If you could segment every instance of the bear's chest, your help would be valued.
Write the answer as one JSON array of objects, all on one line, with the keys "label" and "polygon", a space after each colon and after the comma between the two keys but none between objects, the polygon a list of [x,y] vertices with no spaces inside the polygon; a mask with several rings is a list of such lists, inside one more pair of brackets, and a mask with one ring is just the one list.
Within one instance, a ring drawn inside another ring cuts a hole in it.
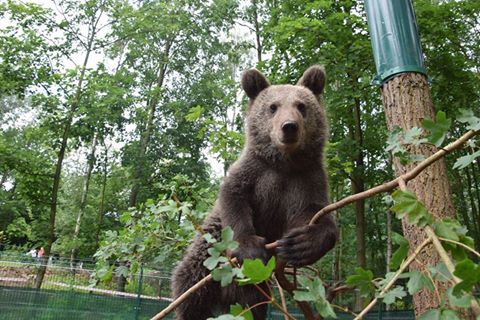
[{"label": "bear's chest", "polygon": [[259,235],[263,235],[268,238],[277,239],[283,234],[290,225],[294,218],[300,216],[313,200],[314,187],[312,182],[312,178],[305,175],[282,175],[275,172],[267,172],[259,177],[254,189],[254,195],[252,200],[253,216],[253,221]]}]

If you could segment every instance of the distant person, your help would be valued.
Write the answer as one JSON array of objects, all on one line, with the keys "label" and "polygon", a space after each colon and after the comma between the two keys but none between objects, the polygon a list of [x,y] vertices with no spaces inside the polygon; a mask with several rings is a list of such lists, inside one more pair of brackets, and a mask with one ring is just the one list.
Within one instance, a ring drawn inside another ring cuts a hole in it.
[{"label": "distant person", "polygon": [[42,246],[38,252],[38,256],[37,254],[38,258],[42,258],[44,254],[44,249]]},{"label": "distant person", "polygon": [[36,249],[32,248],[26,255],[30,256],[33,259],[31,260],[35,260],[37,257],[37,253]]}]

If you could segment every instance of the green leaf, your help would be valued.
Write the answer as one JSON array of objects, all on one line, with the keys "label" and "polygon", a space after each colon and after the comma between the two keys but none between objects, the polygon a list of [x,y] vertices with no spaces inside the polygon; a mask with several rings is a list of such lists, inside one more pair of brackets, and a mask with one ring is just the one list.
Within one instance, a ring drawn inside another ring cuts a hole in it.
[{"label": "green leaf", "polygon": [[104,267],[99,270],[97,275],[100,280],[103,281],[107,282],[111,280],[112,279],[114,266],[109,267],[111,268],[105,267]]},{"label": "green leaf", "polygon": [[476,117],[473,112],[472,110],[460,109],[460,114],[457,118],[458,121],[464,123],[468,123],[467,129],[476,131],[480,130],[480,118]]},{"label": "green leaf", "polygon": [[439,111],[436,116],[436,123],[430,119],[424,119],[422,124],[425,129],[429,130],[431,134],[428,137],[428,141],[439,147],[441,146],[451,125],[451,119],[447,119],[445,112]]},{"label": "green leaf", "polygon": [[447,310],[445,309],[444,311],[443,309],[440,318],[440,320],[460,320],[457,313],[455,311],[451,310]]},{"label": "green leaf", "polygon": [[468,154],[459,158],[458,158],[453,167],[455,169],[462,169],[470,165],[474,160],[480,156],[480,150],[478,151],[477,151],[472,154]]},{"label": "green leaf", "polygon": [[453,306],[463,308],[469,308],[472,300],[472,298],[469,294],[465,294],[461,296],[457,296],[453,294],[453,288],[451,287],[447,289],[447,295],[450,302],[450,305]]},{"label": "green leaf", "polygon": [[383,295],[383,302],[388,305],[394,303],[396,299],[400,299],[406,296],[407,294],[404,290],[402,286],[396,286],[392,289],[391,289]]},{"label": "green leaf", "polygon": [[407,284],[408,292],[411,296],[412,295],[421,290],[424,288],[426,288],[431,291],[435,290],[434,289],[434,285],[430,278],[423,273],[423,272],[418,271],[414,271],[409,273],[408,273],[410,277],[408,282]]},{"label": "green leaf", "polygon": [[253,259],[245,259],[242,268],[242,272],[245,277],[246,278],[237,280],[240,285],[252,284],[256,284],[261,283],[265,281],[270,278],[275,268],[275,257],[272,257],[265,266],[260,259],[251,260]]},{"label": "green leaf", "polygon": [[364,270],[364,269],[360,267],[355,269],[355,275],[348,276],[346,280],[346,284],[353,287],[357,287],[359,289],[362,296],[367,296],[371,294],[371,293],[375,291],[375,287],[373,283],[373,275],[372,271],[368,270]]},{"label": "green leaf", "polygon": [[226,250],[235,250],[239,246],[238,242],[234,241],[233,238],[233,230],[228,226],[222,230],[221,237],[221,241],[217,242],[213,244],[213,248],[220,252],[224,252]]},{"label": "green leaf", "polygon": [[475,284],[477,284],[480,280],[480,266],[469,259],[466,259],[456,264],[455,268],[454,275],[463,280],[461,282],[454,286],[453,293],[454,295],[459,296],[462,291],[470,292]]},{"label": "green leaf", "polygon": [[204,109],[202,106],[198,105],[198,106],[191,108],[188,113],[185,117],[186,120],[190,122],[193,122],[197,120],[201,117],[205,110]]},{"label": "green leaf", "polygon": [[392,195],[394,200],[395,204],[391,209],[396,213],[397,217],[401,219],[406,216],[409,223],[422,227],[429,224],[432,224],[434,220],[422,203],[417,200],[415,194],[409,191],[396,190]]},{"label": "green leaf", "polygon": [[440,309],[431,309],[420,316],[418,320],[438,320],[440,319],[441,311]]},{"label": "green leaf", "polygon": [[401,264],[406,257],[408,253],[409,247],[409,243],[404,237],[399,234],[395,232],[392,232],[392,241],[400,246],[393,254],[390,263],[390,267],[393,269],[397,269]]},{"label": "green leaf", "polygon": [[[453,219],[447,219],[442,220],[435,223],[435,231],[438,236],[458,242],[462,243],[469,247],[474,248],[474,242],[472,238],[467,235],[468,230],[457,221]],[[443,246],[452,253],[453,258],[457,261],[465,260],[468,257],[465,248],[459,245],[453,243],[447,242],[443,242]]]},{"label": "green leaf", "polygon": [[130,275],[130,271],[128,267],[123,265],[121,265],[116,268],[115,273],[118,276],[122,276],[126,278]]},{"label": "green leaf", "polygon": [[212,276],[212,278],[216,281],[220,281],[222,287],[224,287],[232,283],[233,278],[235,275],[235,273],[231,265],[225,265],[218,268],[216,269],[211,272]]},{"label": "green leaf", "polygon": [[322,317],[328,318],[326,317],[336,318],[336,314],[330,304],[326,299],[325,293],[325,289],[321,280],[317,277],[312,280],[304,276],[298,276],[298,281],[301,286],[302,291],[298,290],[294,290],[294,299],[298,301],[310,301],[314,302],[315,307]]},{"label": "green leaf", "polygon": [[230,308],[230,314],[235,316],[239,316],[241,314],[242,317],[246,320],[254,320],[251,310],[245,311],[243,307],[239,304],[238,303],[234,305],[231,305]]},{"label": "green leaf", "polygon": [[216,268],[218,264],[228,262],[228,260],[226,257],[222,256],[211,256],[204,261],[203,264],[208,270],[212,270]]},{"label": "green leaf", "polygon": [[436,265],[438,266],[433,267],[429,267],[431,274],[432,272],[432,277],[436,280],[442,282],[447,282],[451,280],[452,279],[452,275],[449,271],[445,264],[443,262]]},{"label": "green leaf", "polygon": [[449,221],[437,221],[435,224],[434,229],[435,227],[435,233],[439,236],[448,239],[453,240],[458,242],[460,240],[459,237],[454,229],[455,225]]},{"label": "green leaf", "polygon": [[406,152],[401,142],[401,139],[403,135],[403,132],[401,128],[397,126],[394,127],[394,128],[387,139],[387,144],[386,151],[391,153],[395,156],[402,153]]},{"label": "green leaf", "polygon": [[406,131],[403,138],[403,143],[406,144],[411,144],[417,146],[428,141],[424,138],[420,138],[423,133],[422,129],[417,127],[413,127]]},{"label": "green leaf", "polygon": [[207,242],[208,243],[212,244],[217,242],[217,240],[209,233],[205,233],[203,236],[204,238]]}]

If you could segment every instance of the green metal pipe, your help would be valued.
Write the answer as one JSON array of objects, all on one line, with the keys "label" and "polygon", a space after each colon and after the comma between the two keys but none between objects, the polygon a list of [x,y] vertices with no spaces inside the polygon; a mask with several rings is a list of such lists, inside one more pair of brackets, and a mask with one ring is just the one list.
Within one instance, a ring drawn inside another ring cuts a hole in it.
[{"label": "green metal pipe", "polygon": [[380,85],[397,75],[408,72],[412,72],[421,73],[426,75],[426,71],[413,7],[410,0],[365,0],[365,5],[373,52],[377,70],[377,75],[373,82]]}]

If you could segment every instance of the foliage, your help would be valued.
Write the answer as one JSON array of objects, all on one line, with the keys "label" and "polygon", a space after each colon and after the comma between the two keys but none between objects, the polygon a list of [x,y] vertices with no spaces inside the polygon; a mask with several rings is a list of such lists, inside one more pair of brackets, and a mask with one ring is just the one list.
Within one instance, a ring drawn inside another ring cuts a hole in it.
[{"label": "foliage", "polygon": [[[158,202],[150,200],[138,208],[131,208],[120,216],[120,222],[126,226],[118,231],[107,231],[95,256],[98,260],[96,276],[104,281],[109,281],[114,273],[126,277],[137,272],[140,265],[144,264],[156,266],[168,266],[179,259],[193,236],[199,221],[203,220],[205,213],[196,209],[191,202],[177,202],[164,195]],[[179,224],[183,220],[191,222]],[[203,204],[196,205],[201,208]]]},{"label": "foliage", "polygon": [[[313,63],[325,64],[328,77],[324,98],[330,124],[330,139],[326,151],[331,196],[334,201],[392,179],[392,156],[411,164],[425,159],[411,151],[420,145],[429,144],[432,150],[458,138],[466,130],[480,130],[478,66],[480,62],[479,2],[474,0],[456,1],[415,0],[414,4],[437,112],[434,119],[424,119],[421,126],[403,132],[398,128],[387,130],[378,91],[371,83],[375,72],[362,1],[223,1],[59,1],[57,6],[41,3],[6,1],[0,4],[0,119],[0,233],[2,248],[38,248],[53,238],[55,254],[68,255],[76,247],[79,257],[89,257],[96,252],[101,265],[96,275],[105,280],[117,273],[128,277],[142,263],[171,268],[186,246],[194,230],[213,203],[220,179],[211,173],[226,174],[229,165],[237,158],[244,143],[242,114],[246,104],[238,84],[240,71],[253,66],[253,47],[261,69],[276,83],[295,83],[304,70]],[[431,216],[410,192],[395,192],[393,211],[411,223],[432,227],[453,258],[461,284],[451,287],[452,276],[443,264],[401,276],[405,288],[395,287],[380,298],[389,303],[422,289],[431,290],[431,279],[447,282],[450,287],[445,300],[451,305],[467,308],[471,288],[478,283],[478,262],[471,253],[480,246],[480,175],[478,142],[471,140],[467,147],[445,158],[458,215],[456,220],[433,221]],[[378,198],[370,198],[361,206],[341,208],[336,215],[342,236],[336,248],[317,265],[324,280],[339,282],[346,278],[349,286],[358,286],[363,295],[374,297],[393,275],[385,272],[389,239],[398,247],[390,261],[392,271],[400,267],[412,249],[401,235],[401,222],[396,218],[390,226],[385,214],[392,206]],[[222,283],[263,282],[275,262],[245,261],[243,270],[227,264],[225,249],[211,250],[208,264]],[[66,134],[65,159],[61,168],[58,199],[52,199],[55,167]],[[461,317],[444,305],[422,317],[432,319]],[[366,265],[358,269],[357,230],[364,234]],[[324,303],[320,283],[310,284],[307,297]],[[231,317],[248,317],[247,308],[235,306]],[[94,158],[89,191],[85,191],[88,163]],[[52,201],[59,207],[53,225],[49,225]],[[129,205],[133,188],[138,185],[138,196],[133,205]],[[356,219],[362,207],[369,223]],[[80,230],[77,238],[73,236],[78,222]],[[325,303],[320,310],[329,313]],[[99,143],[93,148],[94,136]]]},{"label": "foliage", "polygon": [[315,307],[319,313],[323,317],[327,317],[336,318],[336,315],[326,298],[326,294],[325,288],[322,282],[318,277],[312,280],[308,278],[303,276],[299,276],[298,281],[301,286],[302,290],[298,290],[294,291],[294,299],[298,301],[310,301],[314,303]]}]

